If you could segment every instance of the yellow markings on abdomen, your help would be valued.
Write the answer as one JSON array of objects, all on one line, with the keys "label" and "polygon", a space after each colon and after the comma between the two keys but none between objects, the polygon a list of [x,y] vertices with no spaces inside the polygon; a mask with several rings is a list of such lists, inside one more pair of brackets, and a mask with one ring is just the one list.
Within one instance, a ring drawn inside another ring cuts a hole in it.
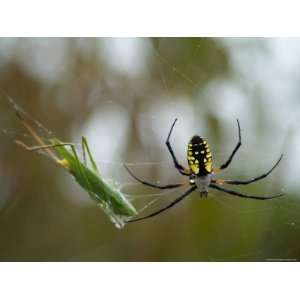
[{"label": "yellow markings on abdomen", "polygon": [[199,136],[195,135],[196,136],[193,136],[188,145],[187,156],[188,163],[192,172],[197,175],[202,176],[206,175],[212,172],[212,155],[210,150],[206,141]]}]

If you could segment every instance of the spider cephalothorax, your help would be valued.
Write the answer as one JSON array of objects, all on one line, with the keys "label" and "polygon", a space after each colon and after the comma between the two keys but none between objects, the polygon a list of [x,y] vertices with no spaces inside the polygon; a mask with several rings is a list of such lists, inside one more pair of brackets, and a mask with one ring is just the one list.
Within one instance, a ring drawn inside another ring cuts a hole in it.
[{"label": "spider cephalothorax", "polygon": [[[209,188],[213,188],[238,197],[261,200],[265,200],[279,197],[284,194],[279,194],[271,196],[254,196],[242,194],[238,192],[222,187],[223,184],[240,185],[246,185],[267,177],[276,167],[282,158],[282,154],[274,166],[267,172],[259,176],[249,180],[228,180],[214,179],[213,177],[214,173],[218,172],[228,167],[237,151],[241,145],[241,131],[239,122],[237,119],[238,131],[238,142],[227,161],[217,169],[213,168],[212,157],[211,151],[206,140],[197,135],[193,136],[187,146],[187,151],[188,169],[184,168],[177,160],[169,140],[177,119],[175,119],[170,130],[166,141],[166,145],[172,157],[175,167],[181,175],[189,176],[189,183],[191,187],[167,206],[146,216],[128,221],[129,222],[134,222],[152,217],[170,208],[182,200],[195,190],[199,191],[201,197],[203,196],[207,197]],[[185,183],[172,184],[166,185],[159,185],[154,183],[150,183],[140,179],[132,173],[132,172],[125,164],[125,166],[128,171],[136,180],[145,185],[160,189],[170,189],[179,187],[185,185]]]}]

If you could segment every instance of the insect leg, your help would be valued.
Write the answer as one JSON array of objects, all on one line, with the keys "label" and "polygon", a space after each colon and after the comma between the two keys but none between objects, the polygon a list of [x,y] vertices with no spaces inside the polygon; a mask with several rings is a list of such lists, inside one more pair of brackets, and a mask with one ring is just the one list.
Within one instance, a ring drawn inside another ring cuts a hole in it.
[{"label": "insect leg", "polygon": [[87,139],[83,136],[82,139],[82,144],[83,156],[85,164],[86,164],[86,158],[85,149],[87,152],[93,169],[96,174],[100,175],[100,173],[98,169],[97,165],[94,160],[88,145]]}]

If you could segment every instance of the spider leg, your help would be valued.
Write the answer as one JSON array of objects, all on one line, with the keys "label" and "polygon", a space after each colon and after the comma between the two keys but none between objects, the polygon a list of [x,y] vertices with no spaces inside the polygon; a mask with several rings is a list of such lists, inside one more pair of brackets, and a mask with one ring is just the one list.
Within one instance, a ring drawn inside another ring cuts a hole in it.
[{"label": "spider leg", "polygon": [[[235,147],[227,161],[222,165],[221,165],[219,169],[222,170],[228,167],[232,160],[234,156],[242,144],[241,141],[241,130],[238,118],[237,120],[238,130],[238,135],[239,139],[237,144],[236,147]],[[216,171],[217,173],[217,168]]]},{"label": "spider leg", "polygon": [[139,218],[127,221],[128,222],[126,223],[139,221],[150,218],[155,216],[172,207],[181,201],[196,189],[198,188],[195,186],[193,186],[193,187],[189,189],[184,193],[177,198],[175,200],[165,207],[146,216]]},{"label": "spider leg", "polygon": [[224,188],[214,184],[210,184],[210,187],[229,194],[237,196],[243,198],[255,199],[260,200],[266,200],[275,198],[283,196],[285,194],[277,194],[277,195],[262,197],[264,196],[254,196],[242,194],[238,192]]},{"label": "spider leg", "polygon": [[163,185],[159,185],[152,183],[147,182],[138,178],[128,167],[125,163],[124,166],[130,175],[139,182],[147,186],[148,186],[160,189],[170,189],[179,187],[183,185],[185,184],[175,184]]},{"label": "spider leg", "polygon": [[173,161],[174,164],[176,169],[183,175],[188,176],[190,175],[190,172],[186,169],[178,162],[176,157],[172,148],[169,140],[176,122],[177,122],[178,119],[176,118],[173,123],[171,127],[166,141],[166,145],[172,157]]},{"label": "spider leg", "polygon": [[257,177],[253,178],[249,180],[242,181],[236,180],[212,180],[213,183],[238,185],[245,185],[250,184],[254,182],[258,181],[266,177],[277,167],[283,156],[282,154],[274,166],[267,172]]}]

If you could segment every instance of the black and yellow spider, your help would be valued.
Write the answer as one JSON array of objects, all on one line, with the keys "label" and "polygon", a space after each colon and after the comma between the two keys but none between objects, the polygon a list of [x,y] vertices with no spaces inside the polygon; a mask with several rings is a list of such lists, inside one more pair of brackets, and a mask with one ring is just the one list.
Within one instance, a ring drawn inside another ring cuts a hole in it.
[{"label": "black and yellow spider", "polygon": [[[207,197],[209,187],[238,197],[262,200],[265,200],[280,197],[284,194],[279,194],[271,196],[255,196],[247,195],[219,186],[224,184],[241,185],[246,185],[262,179],[268,176],[277,166],[282,158],[282,154],[274,166],[267,172],[259,176],[249,180],[228,180],[214,179],[213,175],[228,167],[237,151],[241,145],[241,131],[239,121],[237,119],[238,131],[238,135],[239,139],[237,144],[227,161],[217,169],[213,168],[212,155],[206,140],[197,135],[193,136],[188,144],[187,153],[187,157],[189,168],[187,169],[180,164],[179,164],[169,141],[173,129],[177,120],[176,118],[171,127],[166,141],[166,145],[172,157],[175,167],[179,172],[181,174],[185,176],[189,176],[189,184],[192,186],[185,192],[165,207],[158,210],[146,216],[128,221],[129,222],[134,222],[146,219],[157,215],[170,208],[181,201],[191,193],[196,190],[200,191],[200,197],[204,196]],[[141,183],[148,186],[160,189],[173,189],[184,185],[184,183],[165,185],[161,185],[150,183],[140,179],[125,165],[126,169],[131,175],[134,178]]]}]

